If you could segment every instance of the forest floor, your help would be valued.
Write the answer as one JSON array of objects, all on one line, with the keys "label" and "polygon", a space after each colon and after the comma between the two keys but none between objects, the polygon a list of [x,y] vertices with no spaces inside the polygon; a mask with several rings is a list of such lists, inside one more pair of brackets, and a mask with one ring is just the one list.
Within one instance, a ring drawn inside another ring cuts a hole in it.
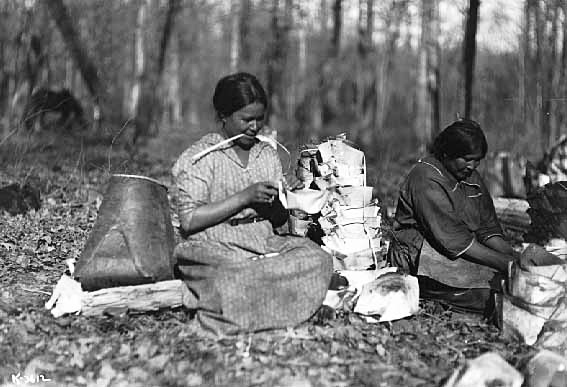
[{"label": "forest floor", "polygon": [[[5,144],[0,148],[0,185],[29,182],[41,189],[41,210],[14,216],[0,212],[0,386],[22,385],[25,377],[33,378],[31,385],[43,386],[216,386],[326,387],[331,386],[438,386],[464,361],[489,351],[496,351],[513,366],[520,369],[535,350],[503,337],[498,329],[475,315],[458,313],[434,302],[421,301],[418,315],[390,323],[368,324],[354,314],[343,315],[333,320],[313,319],[294,328],[231,336],[217,339],[200,335],[189,312],[179,309],[142,314],[110,314],[99,317],[69,316],[55,318],[44,307],[56,282],[65,271],[67,258],[78,258],[97,216],[97,209],[111,171],[141,174],[171,184],[169,172],[173,159],[128,158],[104,146],[76,147],[58,140],[34,141],[33,146],[21,143]],[[385,194],[395,191],[387,181],[381,186]]]}]

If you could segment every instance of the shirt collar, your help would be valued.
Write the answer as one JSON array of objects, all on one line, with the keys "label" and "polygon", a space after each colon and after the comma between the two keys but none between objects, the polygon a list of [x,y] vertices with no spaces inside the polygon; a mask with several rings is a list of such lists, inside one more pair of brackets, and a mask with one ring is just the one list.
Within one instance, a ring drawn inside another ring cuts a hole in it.
[{"label": "shirt collar", "polygon": [[424,158],[419,160],[418,159],[418,163],[424,164],[436,170],[437,173],[443,177],[448,181],[453,192],[458,188],[459,184],[467,185],[470,186],[480,188],[480,185],[466,180],[458,181],[445,167],[439,160],[432,156],[428,156]]}]

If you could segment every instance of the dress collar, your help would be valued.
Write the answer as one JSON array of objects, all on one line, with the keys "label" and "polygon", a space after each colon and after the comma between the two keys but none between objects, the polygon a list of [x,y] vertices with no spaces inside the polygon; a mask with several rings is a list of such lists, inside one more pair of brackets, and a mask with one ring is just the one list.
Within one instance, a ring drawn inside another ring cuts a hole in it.
[{"label": "dress collar", "polygon": [[[214,150],[215,151],[219,151],[223,153],[233,161],[243,168],[248,168],[251,162],[257,158],[261,152],[264,146],[271,146],[263,141],[259,141],[253,145],[249,152],[248,166],[244,166],[241,159],[238,156],[236,152],[233,148],[233,143],[229,142]],[[207,145],[213,146],[227,139],[222,134],[215,132],[207,135],[203,138],[203,142]]]},{"label": "dress collar", "polygon": [[436,172],[447,180],[453,192],[457,189],[460,184],[475,187],[480,188],[480,185],[466,180],[458,181],[445,167],[439,160],[432,156],[428,156],[424,158],[419,160],[418,159],[418,163],[424,164],[436,170]]}]

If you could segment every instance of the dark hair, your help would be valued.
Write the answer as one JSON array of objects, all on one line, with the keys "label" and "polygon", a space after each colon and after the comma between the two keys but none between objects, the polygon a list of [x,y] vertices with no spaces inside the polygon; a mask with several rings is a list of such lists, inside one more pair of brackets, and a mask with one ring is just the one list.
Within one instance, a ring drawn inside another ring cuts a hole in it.
[{"label": "dark hair", "polygon": [[446,158],[453,159],[467,155],[480,153],[484,159],[488,149],[487,140],[479,124],[473,120],[465,119],[460,119],[447,126],[435,139],[432,146],[432,153],[437,159],[442,160]]},{"label": "dark hair", "polygon": [[240,72],[223,77],[219,80],[216,86],[213,97],[213,105],[216,111],[218,118],[222,119],[230,115],[248,105],[256,102],[260,103],[267,107],[267,97],[264,89],[258,80],[254,75],[244,72]]}]

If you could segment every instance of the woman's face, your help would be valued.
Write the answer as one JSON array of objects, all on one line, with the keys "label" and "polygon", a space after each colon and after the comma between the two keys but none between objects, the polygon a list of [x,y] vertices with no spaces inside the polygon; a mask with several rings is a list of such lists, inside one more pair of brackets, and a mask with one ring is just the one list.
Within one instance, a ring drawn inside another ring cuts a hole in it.
[{"label": "woman's face", "polygon": [[263,126],[265,117],[265,106],[258,102],[254,102],[254,103],[247,105],[229,116],[224,120],[223,129],[228,138],[242,133],[246,135],[235,140],[236,144],[245,149],[250,149],[257,141],[256,136]]},{"label": "woman's face", "polygon": [[461,181],[466,179],[471,176],[473,172],[478,166],[483,157],[482,153],[477,153],[475,154],[470,154],[455,158],[447,158],[443,163],[446,169],[454,176],[456,180]]}]

